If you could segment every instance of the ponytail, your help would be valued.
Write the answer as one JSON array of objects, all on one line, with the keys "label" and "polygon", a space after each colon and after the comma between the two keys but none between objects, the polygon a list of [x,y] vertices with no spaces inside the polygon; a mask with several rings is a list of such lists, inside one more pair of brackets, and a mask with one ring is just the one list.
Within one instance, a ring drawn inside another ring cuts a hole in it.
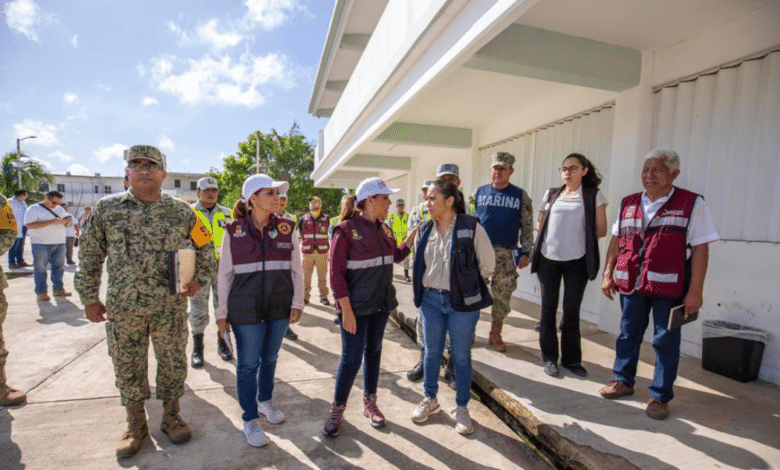
[{"label": "ponytail", "polygon": [[341,206],[340,220],[342,221],[347,220],[353,217],[355,213],[356,207],[355,205],[356,197],[355,195],[350,195],[343,198]]},{"label": "ponytail", "polygon": [[598,188],[603,178],[593,163],[583,155],[578,153],[572,153],[564,158],[563,162],[570,158],[578,160],[583,167],[588,169],[587,174],[582,179],[582,186],[589,188]]},{"label": "ponytail", "polygon": [[246,217],[251,211],[251,206],[243,202],[240,197],[235,204],[233,208],[233,218],[236,220]]}]

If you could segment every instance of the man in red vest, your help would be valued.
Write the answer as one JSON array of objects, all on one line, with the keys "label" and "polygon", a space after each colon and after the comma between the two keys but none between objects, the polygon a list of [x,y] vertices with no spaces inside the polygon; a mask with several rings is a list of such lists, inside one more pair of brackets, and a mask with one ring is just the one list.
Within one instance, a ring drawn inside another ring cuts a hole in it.
[{"label": "man in red vest", "polygon": [[328,235],[330,223],[328,215],[321,212],[322,202],[320,198],[312,195],[309,199],[309,212],[302,216],[298,222],[297,227],[300,233],[302,258],[302,265],[304,276],[304,302],[308,305],[311,291],[311,278],[315,265],[317,269],[319,296],[321,305],[329,306],[327,281],[329,242]]},{"label": "man in red vest", "polygon": [[708,244],[720,239],[702,195],[673,186],[674,181],[680,173],[680,158],[674,150],[656,149],[647,154],[641,176],[644,192],[630,195],[623,199],[612,232],[601,291],[610,299],[619,291],[622,310],[621,331],[616,343],[616,357],[613,368],[614,380],[600,390],[602,397],[612,399],[633,394],[639,351],[652,309],[654,332],[652,345],[656,356],[654,376],[649,389],[649,399],[646,412],[650,418],[665,419],[669,413],[669,402],[673,397],[673,383],[676,378],[679,360],[681,337],[680,328],[667,330],[670,309],[683,304],[686,315],[698,311],[703,303],[703,288],[708,262]]}]

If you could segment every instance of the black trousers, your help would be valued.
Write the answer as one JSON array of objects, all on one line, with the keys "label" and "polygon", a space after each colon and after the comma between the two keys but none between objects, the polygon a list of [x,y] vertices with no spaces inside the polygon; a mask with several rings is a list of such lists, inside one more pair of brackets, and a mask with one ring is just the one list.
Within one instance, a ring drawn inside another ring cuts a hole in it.
[{"label": "black trousers", "polygon": [[541,254],[537,274],[539,279],[542,299],[541,306],[540,347],[543,361],[558,362],[558,338],[556,330],[556,315],[559,298],[561,279],[564,285],[563,308],[563,315],[561,327],[561,364],[567,366],[581,363],[582,358],[580,332],[580,308],[588,278],[585,257],[576,260],[564,261],[556,261],[548,259]]}]

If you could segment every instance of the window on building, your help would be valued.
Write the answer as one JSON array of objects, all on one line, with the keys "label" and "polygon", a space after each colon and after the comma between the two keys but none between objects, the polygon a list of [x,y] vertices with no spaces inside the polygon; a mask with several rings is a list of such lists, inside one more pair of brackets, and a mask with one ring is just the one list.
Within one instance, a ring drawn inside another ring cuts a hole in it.
[{"label": "window on building", "polygon": [[98,185],[94,185],[94,192],[95,194],[99,194],[99,187]]},{"label": "window on building", "polygon": [[174,182],[174,187],[177,188],[181,188],[181,180],[177,179],[175,179]]},{"label": "window on building", "polygon": [[104,193],[106,194],[110,194],[112,193],[112,189],[111,186],[104,186]]},{"label": "window on building", "polygon": [[62,193],[65,192],[65,184],[57,184],[57,191]]},{"label": "window on building", "polygon": [[191,181],[190,184],[190,190],[194,191],[197,190],[197,182],[193,181]]}]

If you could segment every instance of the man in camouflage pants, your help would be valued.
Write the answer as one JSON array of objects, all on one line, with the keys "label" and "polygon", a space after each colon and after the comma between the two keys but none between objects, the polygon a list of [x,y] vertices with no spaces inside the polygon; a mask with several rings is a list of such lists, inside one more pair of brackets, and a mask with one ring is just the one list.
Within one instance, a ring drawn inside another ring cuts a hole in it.
[{"label": "man in camouflage pants", "polygon": [[[126,171],[130,185],[128,191],[105,197],[98,202],[82,235],[79,253],[80,264],[75,279],[75,286],[85,307],[86,317],[93,322],[106,321],[107,344],[113,363],[122,405],[126,407],[128,426],[116,450],[117,457],[129,457],[138,452],[144,437],[148,435],[144,402],[151,397],[147,372],[149,338],[153,344],[157,362],[156,393],[164,408],[161,430],[166,433],[174,444],[182,444],[190,439],[191,431],[179,414],[179,399],[183,394],[187,370],[186,345],[188,337],[187,318],[187,297],[191,297],[215,274],[214,244],[209,240],[196,249],[196,268],[194,280],[184,285],[182,295],[171,294],[169,288],[168,254],[188,247],[198,219],[190,206],[161,192],[162,183],[166,177],[164,156],[154,146],[136,145],[124,153],[129,166]],[[105,305],[98,299],[103,263],[107,258],[108,276],[107,299]]]},{"label": "man in camouflage pants", "polygon": [[[2,331],[2,326],[7,314],[8,304],[3,290],[9,286],[1,267],[0,268],[0,406],[14,406],[22,404],[26,402],[26,394],[7,385],[7,379],[5,373],[5,365],[8,352],[5,347]],[[0,193],[0,256],[9,250],[16,240],[17,228],[13,212],[5,197]]]},{"label": "man in camouflage pants", "polygon": [[[492,322],[489,338],[490,343],[496,351],[503,352],[507,350],[502,338],[503,324],[511,309],[510,305],[512,294],[517,286],[518,270],[528,266],[530,262],[529,256],[533,247],[533,207],[531,198],[520,188],[511,184],[509,180],[514,171],[513,166],[515,159],[510,153],[498,152],[491,157],[491,183],[478,188],[475,196],[476,204],[475,215],[487,232],[495,251],[496,265],[491,284],[491,291],[494,301],[492,308]],[[521,242],[522,250],[516,261],[513,251],[517,252],[518,237]]]}]

